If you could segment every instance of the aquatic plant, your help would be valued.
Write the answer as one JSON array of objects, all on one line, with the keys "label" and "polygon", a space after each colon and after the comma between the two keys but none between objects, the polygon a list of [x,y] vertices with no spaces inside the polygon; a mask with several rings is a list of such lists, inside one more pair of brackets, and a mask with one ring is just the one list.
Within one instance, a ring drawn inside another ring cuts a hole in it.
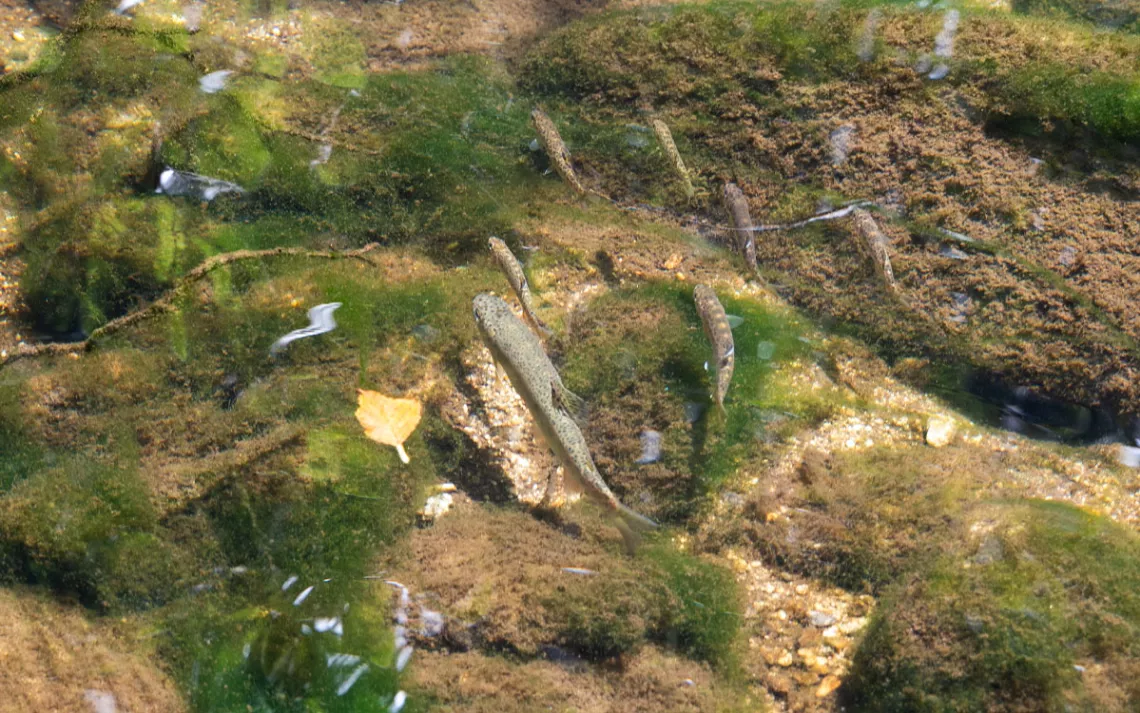
[{"label": "aquatic plant", "polygon": [[[1086,710],[1110,710],[1116,700],[1127,708],[1140,700],[1136,682],[1137,630],[1140,625],[1140,541],[1127,528],[1067,504],[1036,501],[1014,501],[981,508],[975,515],[990,533],[970,539],[973,550],[958,548],[900,583],[884,601],[856,655],[850,679],[845,684],[845,702],[851,710],[899,711],[972,710],[1021,710],[1027,705],[1044,711],[1075,707]],[[1085,673],[1093,668],[1098,672],[1095,679]]]}]

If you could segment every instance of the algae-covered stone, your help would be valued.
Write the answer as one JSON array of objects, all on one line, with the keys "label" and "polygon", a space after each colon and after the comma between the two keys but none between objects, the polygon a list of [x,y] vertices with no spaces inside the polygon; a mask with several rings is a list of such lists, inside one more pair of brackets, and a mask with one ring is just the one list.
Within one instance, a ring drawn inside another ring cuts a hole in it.
[{"label": "algae-covered stone", "polygon": [[1037,501],[1015,501],[981,508],[974,512],[973,536],[959,547],[907,578],[885,599],[855,657],[852,671],[844,686],[849,711],[1041,710],[1132,710],[1140,701],[1140,538],[1131,530],[1067,504]]}]

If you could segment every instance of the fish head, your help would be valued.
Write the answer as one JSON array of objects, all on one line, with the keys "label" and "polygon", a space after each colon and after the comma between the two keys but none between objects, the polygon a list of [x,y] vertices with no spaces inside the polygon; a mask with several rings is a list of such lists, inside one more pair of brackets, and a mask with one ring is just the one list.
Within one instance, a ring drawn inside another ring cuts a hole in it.
[{"label": "fish head", "polygon": [[513,316],[508,305],[500,298],[489,293],[481,293],[473,299],[473,312],[477,326],[486,340],[493,341],[501,326],[507,316]]},{"label": "fish head", "polygon": [[488,244],[493,253],[505,249],[506,247],[505,243],[500,239],[495,236],[491,236],[488,241]]}]

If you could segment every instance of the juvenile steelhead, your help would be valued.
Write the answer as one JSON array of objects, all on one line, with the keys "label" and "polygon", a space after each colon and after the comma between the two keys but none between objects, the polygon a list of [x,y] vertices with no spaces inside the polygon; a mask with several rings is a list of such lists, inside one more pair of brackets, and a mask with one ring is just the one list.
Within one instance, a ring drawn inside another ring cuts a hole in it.
[{"label": "juvenile steelhead", "polygon": [[724,185],[724,201],[735,236],[738,249],[744,257],[750,269],[755,270],[757,266],[757,260],[753,228],[747,201],[736,183],[729,182]]},{"label": "juvenile steelhead", "polygon": [[541,145],[561,177],[574,188],[577,193],[583,195],[589,192],[580,181],[572,166],[569,152],[552,120],[541,110],[541,109],[536,107],[531,114]]},{"label": "juvenile steelhead", "polygon": [[724,398],[730,384],[734,370],[734,340],[726,313],[714,291],[704,284],[694,287],[694,300],[706,334],[713,347],[714,374],[716,383],[714,397],[720,409],[724,411]]},{"label": "juvenile steelhead", "polygon": [[692,199],[695,195],[688,171],[672,137],[671,132],[667,125],[661,119],[654,119],[652,123],[655,133],[666,155],[670,160],[682,183],[687,197]]},{"label": "juvenile steelhead", "polygon": [[862,209],[856,209],[853,213],[853,219],[861,251],[868,255],[872,261],[881,279],[893,296],[900,296],[901,291],[894,276],[889,254],[889,242],[878,226],[871,214]]},{"label": "juvenile steelhead", "polygon": [[492,253],[519,299],[526,317],[537,332],[544,336],[550,336],[552,332],[536,315],[533,307],[532,298],[527,279],[520,263],[504,242],[493,235],[489,240],[489,245]]},{"label": "juvenile steelhead", "polygon": [[656,527],[655,523],[621,504],[602,479],[590,455],[586,441],[572,415],[580,400],[566,389],[536,335],[519,320],[503,300],[491,294],[480,294],[474,298],[473,309],[477,326],[496,363],[505,370],[513,387],[526,404],[544,439],[564,467],[564,486],[585,494],[605,509],[622,535],[628,550],[632,553],[639,541],[638,531]]}]

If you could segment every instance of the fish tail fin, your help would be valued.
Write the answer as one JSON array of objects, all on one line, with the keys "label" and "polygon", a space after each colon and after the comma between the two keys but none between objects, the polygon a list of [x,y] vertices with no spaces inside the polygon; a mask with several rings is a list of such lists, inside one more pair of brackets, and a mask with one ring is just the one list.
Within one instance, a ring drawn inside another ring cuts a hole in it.
[{"label": "fish tail fin", "polygon": [[614,518],[614,523],[622,535],[627,551],[631,555],[635,553],[637,548],[641,541],[641,532],[657,528],[657,523],[641,515],[623,504],[618,503],[618,509]]}]

